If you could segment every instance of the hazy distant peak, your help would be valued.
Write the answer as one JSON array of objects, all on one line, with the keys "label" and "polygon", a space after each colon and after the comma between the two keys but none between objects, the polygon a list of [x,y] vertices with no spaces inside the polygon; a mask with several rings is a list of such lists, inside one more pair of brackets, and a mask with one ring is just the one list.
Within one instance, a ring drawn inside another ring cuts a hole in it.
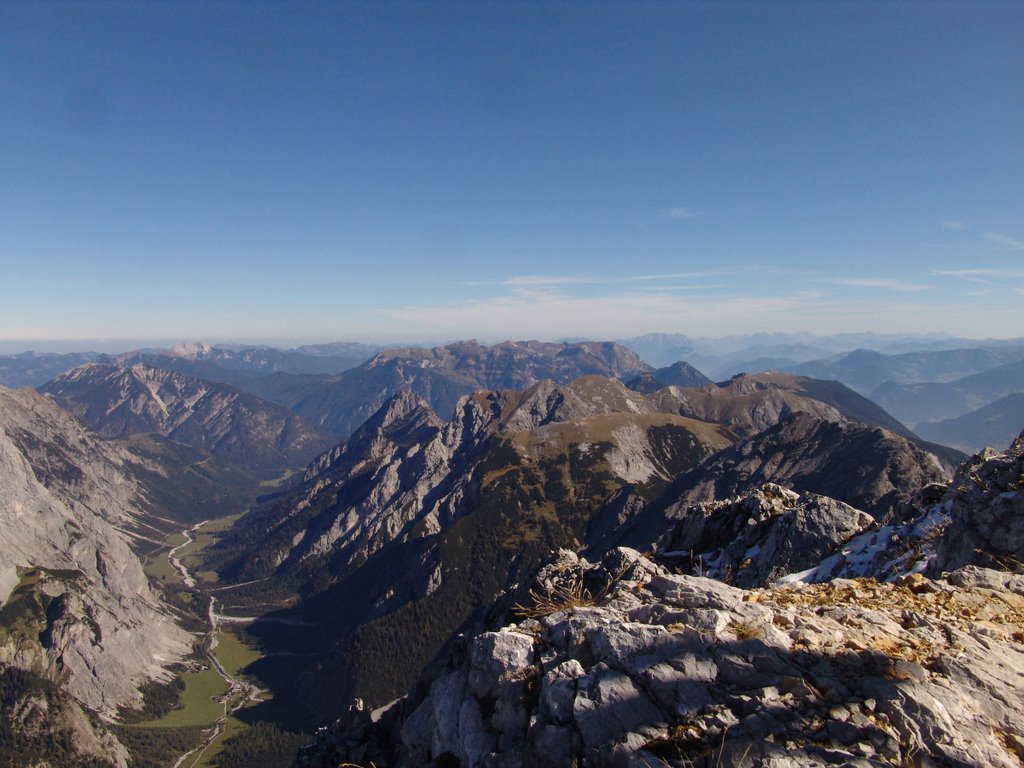
[{"label": "hazy distant peak", "polygon": [[167,351],[168,355],[179,357],[197,359],[195,358],[209,357],[214,351],[214,347],[202,342],[194,342],[190,343],[184,343],[173,346]]}]

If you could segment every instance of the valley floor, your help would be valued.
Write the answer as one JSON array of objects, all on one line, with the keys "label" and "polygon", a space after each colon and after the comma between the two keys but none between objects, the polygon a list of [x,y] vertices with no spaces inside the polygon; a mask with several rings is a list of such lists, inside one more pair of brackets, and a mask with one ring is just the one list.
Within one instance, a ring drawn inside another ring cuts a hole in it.
[{"label": "valley floor", "polygon": [[[200,563],[203,550],[237,519],[238,515],[202,522],[169,537],[166,545],[149,556],[146,571],[160,582],[176,601],[192,609],[207,624],[202,636],[202,660],[194,660],[182,675],[184,686],[180,707],[157,719],[137,723],[124,727],[137,730],[183,731],[200,727],[203,732],[201,743],[192,747],[168,764],[171,768],[210,768],[228,765],[221,756],[226,742],[249,731],[256,722],[242,712],[271,699],[270,693],[246,670],[265,656],[247,640],[242,630],[253,619],[227,616],[218,613],[215,593],[241,585],[218,586],[216,574],[208,571],[194,571]],[[290,745],[305,738],[291,733]],[[199,610],[204,603],[206,607],[205,613]]]}]

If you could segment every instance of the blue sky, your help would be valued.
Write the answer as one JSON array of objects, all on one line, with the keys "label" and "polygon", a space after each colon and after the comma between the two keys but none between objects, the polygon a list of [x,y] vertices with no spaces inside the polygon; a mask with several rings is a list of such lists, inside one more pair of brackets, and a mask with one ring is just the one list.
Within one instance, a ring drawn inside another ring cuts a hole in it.
[{"label": "blue sky", "polygon": [[0,342],[39,346],[56,339],[381,340],[623,337],[655,331],[707,336],[764,331],[946,332],[982,338],[1024,335],[1024,3],[975,2],[655,3],[57,3],[2,1],[0,14]]}]

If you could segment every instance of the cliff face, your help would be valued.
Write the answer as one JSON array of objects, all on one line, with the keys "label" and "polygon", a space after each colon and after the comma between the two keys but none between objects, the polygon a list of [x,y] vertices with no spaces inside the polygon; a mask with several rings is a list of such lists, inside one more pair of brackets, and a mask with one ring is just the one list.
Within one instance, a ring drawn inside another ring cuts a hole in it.
[{"label": "cliff face", "polygon": [[[139,684],[149,679],[167,679],[164,667],[191,651],[190,636],[177,626],[151,587],[129,542],[147,528],[144,491],[132,477],[128,453],[93,438],[75,419],[34,390],[0,390],[0,530],[0,591],[5,619],[0,630],[0,666],[19,668],[53,682],[80,704],[104,716],[114,716],[118,707],[140,705]],[[113,755],[123,762],[123,749]]]}]

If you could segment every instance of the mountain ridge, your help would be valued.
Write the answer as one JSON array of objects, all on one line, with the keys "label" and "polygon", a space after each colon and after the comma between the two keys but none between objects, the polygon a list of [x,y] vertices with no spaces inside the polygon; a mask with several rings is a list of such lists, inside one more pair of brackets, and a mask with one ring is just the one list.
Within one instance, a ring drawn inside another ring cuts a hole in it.
[{"label": "mountain ridge", "polygon": [[256,394],[285,405],[312,423],[339,435],[348,435],[382,406],[387,398],[406,387],[429,402],[435,412],[445,417],[451,414],[461,396],[483,389],[523,389],[545,378],[564,384],[586,373],[624,377],[649,371],[650,367],[632,352],[611,342],[553,343],[534,341],[519,342],[507,341],[489,347],[470,340],[432,348],[403,348],[384,350],[362,365],[331,377],[276,375],[264,379],[252,388]]},{"label": "mountain ridge", "polygon": [[39,388],[106,438],[122,438],[134,434],[151,432],[204,449],[260,477],[275,477],[287,469],[302,466],[334,441],[332,437],[305,423],[302,419],[281,406],[260,399],[228,385],[206,381],[138,363],[126,368],[94,362],[63,374]]}]

